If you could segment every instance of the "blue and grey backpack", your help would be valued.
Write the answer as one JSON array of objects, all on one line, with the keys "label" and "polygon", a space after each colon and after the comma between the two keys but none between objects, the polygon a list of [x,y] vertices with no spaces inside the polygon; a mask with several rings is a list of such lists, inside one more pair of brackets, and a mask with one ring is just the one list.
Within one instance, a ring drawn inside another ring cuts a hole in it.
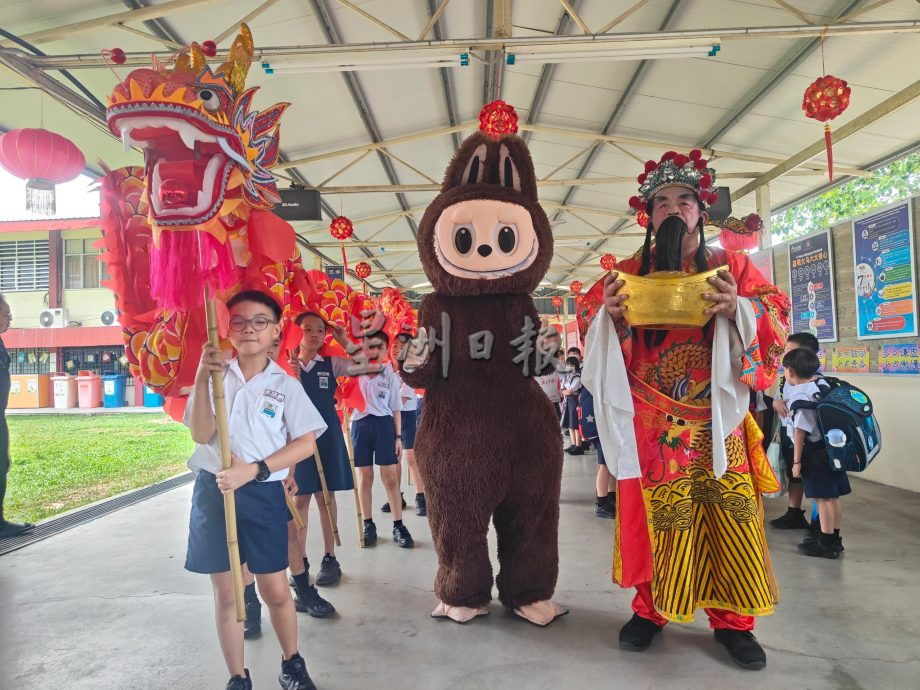
[{"label": "blue and grey backpack", "polygon": [[795,401],[790,407],[793,414],[800,409],[812,409],[816,411],[820,430],[823,436],[829,465],[832,471],[862,472],[874,459],[881,449],[881,436],[871,400],[863,391],[845,381],[832,377],[822,377],[816,381],[819,391],[813,401]]}]

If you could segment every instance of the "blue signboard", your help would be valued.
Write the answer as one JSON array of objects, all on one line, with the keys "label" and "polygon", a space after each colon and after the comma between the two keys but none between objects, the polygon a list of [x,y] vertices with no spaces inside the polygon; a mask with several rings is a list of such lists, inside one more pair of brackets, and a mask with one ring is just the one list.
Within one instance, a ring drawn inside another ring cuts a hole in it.
[{"label": "blue signboard", "polygon": [[815,335],[821,343],[837,341],[835,292],[831,246],[831,235],[829,230],[789,243],[790,300],[792,308],[791,333],[809,332]]},{"label": "blue signboard", "polygon": [[857,338],[862,339],[884,338],[917,335],[917,308],[913,233],[910,210],[910,201],[904,201],[854,221],[854,272],[857,319]]},{"label": "blue signboard", "polygon": [[344,267],[341,265],[325,265],[325,271],[328,276],[330,280],[344,280]]}]

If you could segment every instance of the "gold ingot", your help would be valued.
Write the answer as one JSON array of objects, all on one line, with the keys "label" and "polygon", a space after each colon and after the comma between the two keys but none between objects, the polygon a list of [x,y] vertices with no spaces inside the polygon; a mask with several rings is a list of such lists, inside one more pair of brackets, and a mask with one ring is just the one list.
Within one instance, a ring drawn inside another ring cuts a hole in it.
[{"label": "gold ingot", "polygon": [[661,271],[642,276],[619,273],[619,279],[625,282],[619,294],[627,294],[626,309],[623,315],[630,326],[662,330],[705,326],[711,316],[704,311],[715,303],[702,299],[704,293],[717,291],[707,280],[722,270],[727,270],[728,266],[721,266],[706,272],[691,274],[678,271]]}]

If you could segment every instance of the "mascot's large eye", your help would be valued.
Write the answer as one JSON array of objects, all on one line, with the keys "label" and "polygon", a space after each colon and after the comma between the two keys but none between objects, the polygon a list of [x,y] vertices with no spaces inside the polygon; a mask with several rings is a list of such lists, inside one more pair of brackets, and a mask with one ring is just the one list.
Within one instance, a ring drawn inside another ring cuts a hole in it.
[{"label": "mascot's large eye", "polygon": [[469,253],[472,249],[473,243],[473,238],[472,233],[469,227],[465,225],[459,225],[454,228],[454,243],[455,247],[460,254],[465,255]]},{"label": "mascot's large eye", "polygon": [[202,100],[204,108],[209,111],[215,111],[220,108],[221,105],[219,96],[213,91],[206,89],[201,89],[198,94],[199,98]]},{"label": "mascot's large eye", "polygon": [[516,232],[514,226],[502,225],[499,230],[497,239],[499,248],[502,252],[508,254],[512,252],[516,244]]}]

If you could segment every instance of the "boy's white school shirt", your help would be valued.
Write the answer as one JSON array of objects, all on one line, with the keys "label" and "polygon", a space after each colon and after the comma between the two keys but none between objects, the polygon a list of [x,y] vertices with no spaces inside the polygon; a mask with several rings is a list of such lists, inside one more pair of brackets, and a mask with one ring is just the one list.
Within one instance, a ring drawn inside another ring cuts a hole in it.
[{"label": "boy's white school shirt", "polygon": [[414,388],[411,387],[403,381],[397,373],[397,378],[400,384],[400,391],[401,407],[402,411],[417,411],[418,401],[418,396]]},{"label": "boy's white school shirt", "polygon": [[[263,460],[296,439],[308,433],[314,433],[317,438],[327,429],[327,425],[307,396],[300,382],[286,373],[276,362],[270,361],[262,372],[245,381],[236,358],[226,364],[224,371],[224,393],[228,412],[231,452],[245,462],[252,463]],[[208,444],[199,444],[187,464],[192,471],[204,470],[215,474],[221,470],[220,453],[216,432]],[[278,481],[287,478],[289,469],[272,472],[267,481]],[[195,394],[193,390],[187,405],[184,423],[188,425]],[[209,381],[211,406],[213,412],[213,390]]]},{"label": "boy's white school shirt", "polygon": [[[817,414],[814,409],[801,409],[794,412],[790,409],[788,416],[783,421],[788,437],[794,441],[794,429],[800,429],[806,432],[806,439],[813,442],[819,441],[823,438],[818,425]],[[814,381],[794,385],[786,381],[782,390],[784,400],[789,408],[791,408],[793,402],[800,401],[814,401],[815,395],[819,393],[820,389]]]},{"label": "boy's white school shirt", "polygon": [[391,416],[402,410],[401,393],[400,395],[401,382],[388,364],[376,376],[364,375],[357,376],[360,389],[366,404],[364,412],[356,412],[352,419],[356,421],[370,415],[381,417]]}]

